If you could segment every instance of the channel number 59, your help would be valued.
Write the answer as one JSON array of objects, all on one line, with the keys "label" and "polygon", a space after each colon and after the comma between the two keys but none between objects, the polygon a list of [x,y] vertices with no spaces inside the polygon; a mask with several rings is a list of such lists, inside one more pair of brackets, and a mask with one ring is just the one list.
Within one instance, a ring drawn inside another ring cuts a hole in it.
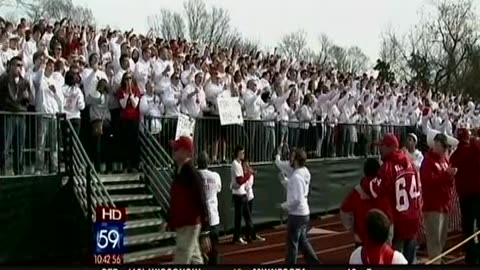
[{"label": "channel number 59", "polygon": [[103,229],[101,230],[100,230],[97,236],[97,244],[98,248],[103,249],[107,248],[110,244],[112,249],[118,248],[119,247],[120,235],[118,231],[114,230],[111,230]]}]

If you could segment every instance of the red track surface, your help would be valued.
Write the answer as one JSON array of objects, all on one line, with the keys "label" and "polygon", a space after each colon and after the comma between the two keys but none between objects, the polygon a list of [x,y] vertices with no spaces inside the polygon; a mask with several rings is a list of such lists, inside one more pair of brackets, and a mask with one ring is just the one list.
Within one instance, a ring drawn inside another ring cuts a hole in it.
[{"label": "red track surface", "polygon": [[[243,246],[231,244],[231,236],[222,237],[220,249],[223,264],[283,264],[286,252],[286,247],[285,242],[286,234],[285,227],[263,231],[259,234],[266,238],[266,242],[258,242]],[[341,223],[338,215],[319,219],[312,220],[310,225],[314,228],[326,230],[321,234],[310,234],[309,239],[321,262],[325,264],[348,264],[349,257],[354,248],[354,238],[352,233],[346,231]],[[447,264],[459,264],[463,263],[463,257],[461,249],[454,252],[445,258]],[[449,235],[446,250],[462,241],[462,237],[458,235]],[[167,263],[172,260],[171,256],[147,261],[142,263]],[[419,262],[426,262],[425,254],[425,250],[419,250],[418,255]],[[298,261],[299,265],[305,263],[301,254],[299,254]]]}]

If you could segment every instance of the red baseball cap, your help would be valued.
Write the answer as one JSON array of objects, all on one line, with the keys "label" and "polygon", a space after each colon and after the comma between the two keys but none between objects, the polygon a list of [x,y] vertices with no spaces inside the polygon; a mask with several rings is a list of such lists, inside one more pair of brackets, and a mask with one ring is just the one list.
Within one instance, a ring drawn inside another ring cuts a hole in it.
[{"label": "red baseball cap", "polygon": [[174,151],[176,151],[181,150],[179,149],[185,150],[192,154],[194,153],[194,147],[193,140],[189,137],[185,136],[181,136],[176,140],[171,142],[171,146],[173,150]]},{"label": "red baseball cap", "polygon": [[376,143],[378,145],[382,145],[386,147],[389,147],[398,149],[399,147],[399,143],[397,137],[392,133],[387,133],[389,134],[385,134],[382,140]]}]

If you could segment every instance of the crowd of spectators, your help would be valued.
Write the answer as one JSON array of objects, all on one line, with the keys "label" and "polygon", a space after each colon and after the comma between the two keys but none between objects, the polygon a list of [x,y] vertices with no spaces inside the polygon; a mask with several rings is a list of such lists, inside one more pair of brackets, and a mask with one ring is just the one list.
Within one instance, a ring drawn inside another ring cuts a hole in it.
[{"label": "crowd of spectators", "polygon": [[[386,81],[380,76],[375,78],[366,74],[351,74],[303,61],[284,58],[274,53],[255,51],[245,51],[241,48],[214,48],[191,41],[154,38],[130,31],[124,32],[113,29],[96,29],[90,26],[75,25],[68,19],[55,22],[44,20],[29,24],[24,18],[19,22],[10,22],[0,19],[0,111],[17,113],[31,111],[47,114],[65,113],[91,154],[97,170],[108,171],[137,170],[139,161],[139,133],[145,123],[150,132],[167,148],[166,143],[175,137],[176,117],[181,113],[197,119],[195,138],[202,150],[207,150],[215,163],[226,162],[232,146],[241,143],[246,145],[249,153],[257,153],[249,159],[255,161],[271,160],[279,147],[303,147],[310,157],[326,157],[376,154],[378,150],[372,143],[389,131],[402,137],[421,126],[452,135],[455,127],[480,128],[480,113],[473,101],[461,96],[440,93],[414,85]],[[16,114],[3,114],[0,118],[2,127],[1,162],[4,170],[12,145],[16,152],[22,152],[26,130],[30,127]],[[43,169],[43,149],[48,142],[49,149],[56,149],[55,136],[48,136],[56,127],[54,118],[45,115],[35,121],[36,167],[40,173]],[[220,126],[217,102],[218,97],[239,97],[245,120],[244,126]],[[21,153],[14,155],[14,167],[22,168],[23,158]],[[50,156],[54,168],[57,160],[54,154]]]}]

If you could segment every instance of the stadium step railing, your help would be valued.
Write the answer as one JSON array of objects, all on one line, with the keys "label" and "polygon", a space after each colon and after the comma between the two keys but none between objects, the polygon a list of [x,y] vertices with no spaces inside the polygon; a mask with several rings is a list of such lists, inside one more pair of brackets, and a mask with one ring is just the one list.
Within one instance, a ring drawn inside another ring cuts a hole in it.
[{"label": "stadium step railing", "polygon": [[134,262],[152,257],[153,251],[160,249],[170,252],[173,248],[174,233],[165,231],[164,206],[159,204],[150,188],[150,184],[141,173],[109,175],[102,175],[97,173],[71,123],[63,116],[61,120],[62,125],[64,161],[65,165],[65,180],[72,182],[75,194],[90,225],[93,226],[95,209],[97,206],[114,207],[125,207],[128,217],[125,229],[126,234],[125,241],[126,253],[124,257],[124,262]]}]

